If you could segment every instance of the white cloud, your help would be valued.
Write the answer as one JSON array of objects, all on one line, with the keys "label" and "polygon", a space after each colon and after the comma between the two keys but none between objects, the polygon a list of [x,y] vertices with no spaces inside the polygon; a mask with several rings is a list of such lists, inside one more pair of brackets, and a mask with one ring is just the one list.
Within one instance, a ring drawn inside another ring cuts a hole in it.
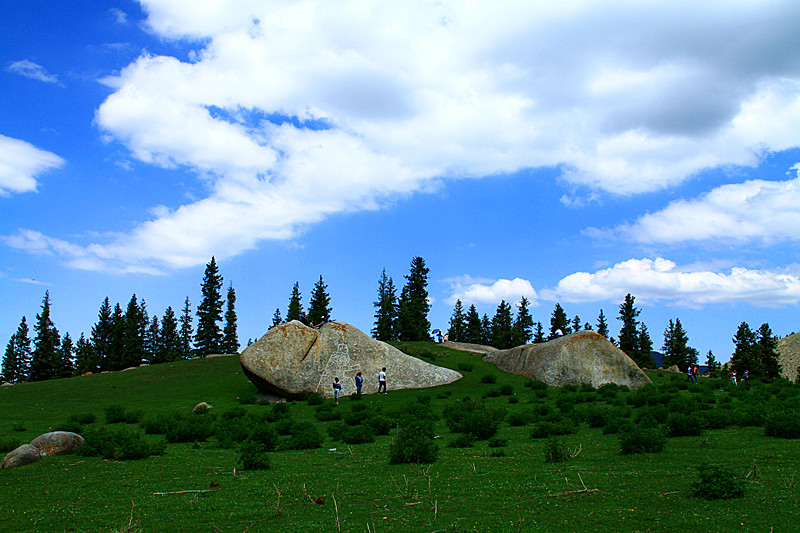
[{"label": "white cloud", "polygon": [[42,150],[24,141],[0,135],[0,196],[6,196],[11,193],[36,192],[37,184],[36,176],[47,170],[60,167],[64,164],[64,160],[52,153]]},{"label": "white cloud", "polygon": [[726,240],[737,242],[756,240],[771,243],[778,241],[797,241],[800,237],[800,175],[792,180],[782,181],[749,180],[743,183],[723,185],[695,199],[674,201],[661,211],[643,216],[633,224],[621,226],[610,231],[586,230],[589,235],[606,236],[618,235],[642,243],[677,243],[710,240]]},{"label": "white cloud", "polygon": [[654,302],[661,301],[692,307],[700,307],[706,304],[744,302],[763,307],[779,307],[797,304],[800,300],[800,266],[773,270],[756,270],[744,268],[732,268],[725,272],[698,270],[695,266],[680,267],[670,260],[658,258],[654,259],[632,259],[595,272],[577,272],[563,278],[554,289],[540,290],[540,297],[547,300],[574,302],[589,302],[605,300],[619,300],[629,293],[641,301]]},{"label": "white cloud", "polygon": [[20,60],[9,64],[8,70],[17,74],[33,79],[47,83],[50,83],[62,86],[57,75],[49,73],[46,68],[31,61],[27,60]]},{"label": "white cloud", "polygon": [[583,199],[598,191],[627,195],[673,187],[701,170],[724,165],[756,165],[761,154],[798,145],[800,134],[800,80],[795,69],[800,52],[795,43],[800,7],[794,0],[636,3],[589,0],[566,2],[382,2],[304,2],[143,0],[148,26],[158,38],[192,39],[205,46],[187,62],[171,57],[144,55],[106,82],[115,92],[97,109],[96,122],[109,139],[123,143],[138,160],[158,166],[188,168],[208,180],[209,196],[141,224],[130,233],[83,247],[89,264],[104,268],[169,268],[205,262],[211,253],[237,254],[264,239],[289,238],[300,227],[341,211],[378,208],[387,199],[425,189],[442,177],[482,176],[533,167],[558,166],[570,185],[592,189]]},{"label": "white cloud", "polygon": [[482,279],[474,279],[468,276],[450,280],[451,286],[451,296],[445,301],[450,305],[454,305],[458,299],[466,306],[473,304],[499,304],[501,300],[514,304],[518,302],[524,295],[534,306],[538,305],[536,292],[529,281],[519,278],[514,278],[513,280],[501,279],[495,281]]}]

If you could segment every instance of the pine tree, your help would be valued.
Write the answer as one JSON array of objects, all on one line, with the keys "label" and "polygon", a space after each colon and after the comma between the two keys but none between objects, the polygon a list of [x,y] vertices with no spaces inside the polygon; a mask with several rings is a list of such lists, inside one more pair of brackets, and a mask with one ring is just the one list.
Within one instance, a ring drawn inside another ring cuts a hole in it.
[{"label": "pine tree", "polygon": [[57,377],[63,378],[66,377],[71,377],[74,373],[75,369],[74,352],[74,348],[72,340],[68,332],[65,333],[60,342],[60,347],[58,351],[58,361],[59,365]]},{"label": "pine tree", "polygon": [[398,334],[400,340],[407,341],[415,341],[430,340],[429,332],[431,327],[427,317],[430,307],[427,289],[427,278],[429,271],[422,257],[417,256],[412,259],[410,271],[405,277],[407,281],[401,292],[398,319]]},{"label": "pine tree", "polygon": [[168,306],[165,311],[161,324],[160,339],[161,358],[165,362],[172,362],[181,358],[181,340],[178,329],[178,321],[172,308]]},{"label": "pine tree", "polygon": [[602,309],[601,309],[598,316],[597,323],[597,333],[604,337],[609,338],[609,334],[608,325]]},{"label": "pine tree", "polygon": [[640,353],[638,329],[639,322],[637,319],[641,311],[634,306],[635,298],[629,292],[625,298],[624,302],[619,306],[619,313],[618,318],[622,323],[619,335],[619,348],[638,364],[640,364],[638,357]]},{"label": "pine tree", "polygon": [[144,339],[146,330],[149,325],[145,317],[145,313],[143,307],[139,305],[136,295],[134,293],[128,304],[123,319],[123,329],[122,352],[120,359],[122,369],[136,367],[142,364],[143,360],[144,344]]},{"label": "pine tree", "polygon": [[487,315],[488,314],[484,314],[481,319],[480,338],[479,343],[488,345],[490,343],[492,334],[491,327],[491,322]]},{"label": "pine tree", "polygon": [[91,342],[86,339],[83,333],[82,333],[75,346],[75,375],[82,375],[88,372],[96,372],[98,368],[97,360],[95,352]]},{"label": "pine tree", "polygon": [[30,381],[41,381],[51,379],[59,374],[58,350],[60,346],[60,336],[50,317],[50,302],[49,291],[46,291],[43,301],[41,313],[37,315],[37,321],[33,327],[36,335],[33,341],[34,345],[30,368]]},{"label": "pine tree", "polygon": [[396,291],[391,277],[387,277],[385,267],[379,279],[378,298],[373,304],[376,310],[374,315],[375,321],[371,333],[376,340],[385,341],[397,340],[397,334],[398,305]]},{"label": "pine tree", "polygon": [[17,330],[12,336],[7,346],[3,361],[3,371],[1,380],[12,383],[20,383],[28,380],[32,355],[31,343],[26,317],[23,316]]},{"label": "pine tree", "polygon": [[718,377],[719,371],[721,365],[716,359],[711,350],[709,350],[707,354],[707,358],[705,364],[707,368],[708,372],[711,377]]},{"label": "pine tree", "polygon": [[697,364],[697,351],[688,345],[688,336],[681,323],[678,317],[674,322],[670,319],[667,327],[664,333],[664,343],[662,350],[664,353],[663,366],[670,366],[677,365],[681,370],[685,370],[689,367]]},{"label": "pine tree", "polygon": [[161,343],[162,338],[161,325],[157,316],[154,316],[149,324],[144,338],[143,347],[143,359],[150,364],[159,364],[165,362],[164,354]]},{"label": "pine tree", "polygon": [[106,362],[106,366],[101,369],[114,371],[125,368],[123,359],[125,331],[125,319],[120,304],[116,303],[111,315],[110,322],[111,332],[109,350],[109,356]]},{"label": "pine tree", "polygon": [[467,328],[466,321],[467,317],[465,316],[462,303],[460,299],[457,299],[449,322],[448,335],[448,340],[455,342],[464,342],[466,339],[466,332]]},{"label": "pine tree", "polygon": [[108,297],[106,297],[103,302],[98,313],[98,322],[92,327],[90,341],[95,355],[93,359],[95,362],[94,368],[86,368],[82,373],[108,369],[111,355],[112,333],[112,323],[111,319],[112,313]]},{"label": "pine tree", "polygon": [[286,320],[288,322],[294,320],[299,320],[303,311],[303,308],[301,300],[301,295],[299,287],[299,282],[295,282],[291,293],[287,311]]},{"label": "pine tree", "polygon": [[536,343],[541,343],[545,342],[544,330],[543,325],[541,321],[537,321],[534,325],[533,342]]},{"label": "pine tree", "polygon": [[180,349],[180,357],[183,359],[190,359],[193,350],[192,345],[193,331],[191,309],[190,301],[187,295],[185,299],[181,315],[179,319],[180,327],[179,333]]},{"label": "pine tree", "polygon": [[770,327],[768,323],[763,323],[756,332],[756,352],[761,368],[761,375],[769,379],[774,379],[780,377],[781,367],[777,350],[777,338],[773,335]]},{"label": "pine tree", "polygon": [[514,338],[512,344],[514,346],[527,344],[531,338],[533,333],[533,320],[528,309],[530,303],[525,296],[522,296],[520,301],[516,306],[517,310],[517,314],[514,322],[513,329]]},{"label": "pine tree", "polygon": [[557,338],[559,329],[563,335],[570,333],[569,320],[564,310],[559,303],[557,303],[551,316],[550,323],[550,334],[549,339],[551,340]]},{"label": "pine tree", "polygon": [[482,334],[482,325],[481,318],[476,309],[474,304],[471,304],[466,317],[466,340],[470,343],[479,343],[483,341]]},{"label": "pine tree", "polygon": [[316,326],[330,319],[332,311],[330,304],[330,297],[327,291],[327,286],[324,282],[320,274],[319,280],[314,286],[309,304],[308,319],[312,324]]},{"label": "pine tree", "polygon": [[655,363],[651,353],[653,344],[646,325],[642,322],[639,328],[639,357],[641,361],[643,361],[644,366],[648,368],[655,368]]},{"label": "pine tree", "polygon": [[577,315],[576,314],[572,321],[571,326],[571,331],[573,332],[577,332],[581,330],[581,320],[579,316]]},{"label": "pine tree", "polygon": [[514,340],[513,327],[513,322],[511,310],[511,306],[502,299],[497,308],[489,329],[490,339],[490,345],[501,349],[505,349],[513,347]]},{"label": "pine tree", "polygon": [[280,309],[278,308],[277,307],[273,316],[272,323],[271,327],[275,327],[283,323],[283,321],[281,317]]},{"label": "pine tree", "polygon": [[234,354],[238,353],[240,345],[237,333],[237,316],[235,310],[236,295],[232,285],[228,287],[227,296],[226,311],[224,316],[225,324],[223,330],[223,338],[222,342],[223,348],[223,353],[230,354]]},{"label": "pine tree", "polygon": [[206,266],[201,289],[202,298],[196,313],[198,321],[195,337],[195,345],[197,353],[203,357],[209,354],[222,352],[222,333],[218,323],[222,320],[222,300],[220,290],[224,279],[219,273],[215,258],[212,256],[211,260]]}]

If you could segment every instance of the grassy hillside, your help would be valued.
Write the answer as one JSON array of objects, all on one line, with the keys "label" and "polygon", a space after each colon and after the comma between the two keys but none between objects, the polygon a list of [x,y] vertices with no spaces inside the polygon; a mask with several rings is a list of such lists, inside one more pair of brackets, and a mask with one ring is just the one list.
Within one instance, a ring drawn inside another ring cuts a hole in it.
[{"label": "grassy hillside", "polygon": [[[198,442],[168,442],[162,454],[132,461],[75,455],[47,457],[32,465],[0,471],[0,531],[367,531],[371,532],[496,531],[793,531],[799,519],[797,479],[800,475],[800,440],[764,436],[772,413],[792,413],[783,426],[791,426],[800,407],[800,387],[786,383],[750,383],[732,390],[724,381],[702,379],[698,386],[686,384],[683,376],[652,372],[654,386],[636,392],[615,388],[544,388],[521,377],[502,373],[476,356],[425,343],[400,344],[402,350],[460,371],[465,378],[447,386],[344,399],[338,407],[316,398],[277,406],[252,403],[256,392],[233,357],[186,361],[120,372],[0,388],[0,442],[5,448],[66,424],[70,415],[96,415],[80,429],[88,435],[102,430],[135,432],[151,445],[165,441],[164,433],[144,433],[144,425],[169,415],[175,423],[193,422]],[[429,464],[389,464],[389,449],[409,411],[420,417],[433,413],[438,458]],[[260,427],[276,437],[277,450],[267,453],[269,470],[242,470],[238,443],[229,442],[243,428]],[[699,480],[697,466],[715,464],[735,475],[745,494],[740,498],[707,500],[692,496],[693,485]],[[665,437],[662,452],[621,454],[621,435],[635,427],[659,435],[692,433],[694,426],[707,428],[695,436]],[[466,414],[465,405],[483,416],[470,431],[484,437],[483,431],[498,423],[495,435],[469,440],[453,419]],[[391,431],[361,445],[341,441],[378,421],[391,422]],[[106,423],[105,410],[117,405],[141,419],[141,423]],[[292,451],[300,428],[322,436],[316,447]],[[190,415],[191,407],[204,400],[215,407],[209,413]],[[552,462],[554,452],[566,452],[565,461]],[[201,437],[199,427],[214,432]]]}]

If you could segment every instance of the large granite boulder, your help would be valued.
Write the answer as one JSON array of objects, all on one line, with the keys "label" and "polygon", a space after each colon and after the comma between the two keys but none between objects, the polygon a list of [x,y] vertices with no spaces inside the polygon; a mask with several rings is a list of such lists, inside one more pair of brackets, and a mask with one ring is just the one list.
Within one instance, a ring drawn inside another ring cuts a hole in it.
[{"label": "large granite boulder", "polygon": [[794,333],[778,340],[776,350],[778,354],[778,359],[781,366],[780,376],[795,382],[798,377],[798,369],[800,366],[800,333]]},{"label": "large granite boulder", "polygon": [[577,385],[589,383],[596,388],[608,382],[633,388],[638,388],[651,383],[646,374],[621,350],[601,335],[591,331],[581,331],[541,344],[525,345],[506,350],[499,350],[484,357],[484,361],[490,362],[506,372],[522,375],[541,381],[552,386]]},{"label": "large granite boulder", "polygon": [[47,456],[64,454],[73,452],[78,448],[83,445],[84,441],[82,436],[73,432],[61,431],[55,431],[40,435],[32,440],[30,444],[38,450],[40,455]]},{"label": "large granite boulder", "polygon": [[442,343],[443,346],[457,350],[473,353],[489,354],[498,350],[497,348],[490,346],[471,343],[467,343],[450,341],[446,341]]},{"label": "large granite boulder", "polygon": [[316,393],[333,398],[332,380],[337,376],[342,384],[342,396],[356,392],[354,378],[360,371],[364,380],[362,393],[375,393],[378,387],[378,372],[386,366],[387,390],[430,387],[450,383],[462,377],[458,372],[431,364],[410,356],[387,344],[373,339],[349,324],[337,322],[324,323],[320,328],[311,328],[295,320],[272,328],[259,340],[245,349],[239,358],[245,373],[263,394],[288,397],[304,393]]},{"label": "large granite boulder", "polygon": [[23,444],[10,452],[6,455],[0,464],[0,469],[13,468],[33,463],[39,460],[41,456],[37,448],[29,444]]}]

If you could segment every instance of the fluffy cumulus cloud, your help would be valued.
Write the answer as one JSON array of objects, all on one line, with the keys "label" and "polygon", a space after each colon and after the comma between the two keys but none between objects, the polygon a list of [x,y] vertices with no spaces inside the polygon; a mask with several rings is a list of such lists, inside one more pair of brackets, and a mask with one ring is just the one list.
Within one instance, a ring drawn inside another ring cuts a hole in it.
[{"label": "fluffy cumulus cloud", "polygon": [[36,176],[50,169],[60,167],[64,163],[63,159],[52,153],[40,149],[24,141],[0,135],[0,196],[6,196],[12,193],[19,193],[36,191],[37,183]]},{"label": "fluffy cumulus cloud", "polygon": [[446,300],[449,305],[454,305],[458,299],[466,306],[473,304],[499,304],[501,300],[511,303],[519,302],[523,296],[534,305],[538,305],[536,292],[528,280],[517,278],[511,280],[507,279],[491,280],[470,278],[470,276],[464,276],[459,278],[448,280],[451,285],[451,296]]},{"label": "fluffy cumulus cloud", "polygon": [[612,231],[587,230],[589,234],[612,236],[617,235],[639,242],[648,243],[675,243],[710,240],[728,240],[734,242],[757,240],[768,244],[780,241],[796,241],[800,239],[800,177],[785,181],[750,180],[743,183],[723,185],[696,199],[675,201],[662,210],[642,217],[633,224],[621,226]]},{"label": "fluffy cumulus cloud", "polygon": [[659,301],[692,307],[699,307],[706,304],[743,302],[766,307],[778,307],[797,304],[800,300],[800,267],[771,270],[755,270],[743,268],[733,268],[724,272],[687,266],[681,267],[666,259],[632,259],[595,272],[578,272],[562,278],[555,289],[540,290],[540,297],[547,299],[574,302],[586,302],[606,300],[620,300],[627,292],[644,301],[655,302]]},{"label": "fluffy cumulus cloud", "polygon": [[163,39],[187,40],[198,48],[186,59],[145,54],[105,82],[113,91],[96,112],[96,123],[111,140],[124,144],[134,158],[153,165],[191,169],[209,183],[208,197],[173,210],[164,210],[132,231],[82,248],[79,264],[120,269],[173,268],[205,261],[212,251],[231,255],[256,246],[260,240],[291,237],[298,229],[336,212],[376,208],[400,195],[425,189],[433,179],[486,175],[544,166],[558,166],[566,183],[591,191],[627,195],[663,189],[680,183],[699,171],[723,165],[756,165],[763,153],[797,146],[800,135],[800,47],[795,46],[800,6],[795,0],[632,3],[595,0],[512,2],[295,2],[251,0],[142,0],[148,29]]}]

